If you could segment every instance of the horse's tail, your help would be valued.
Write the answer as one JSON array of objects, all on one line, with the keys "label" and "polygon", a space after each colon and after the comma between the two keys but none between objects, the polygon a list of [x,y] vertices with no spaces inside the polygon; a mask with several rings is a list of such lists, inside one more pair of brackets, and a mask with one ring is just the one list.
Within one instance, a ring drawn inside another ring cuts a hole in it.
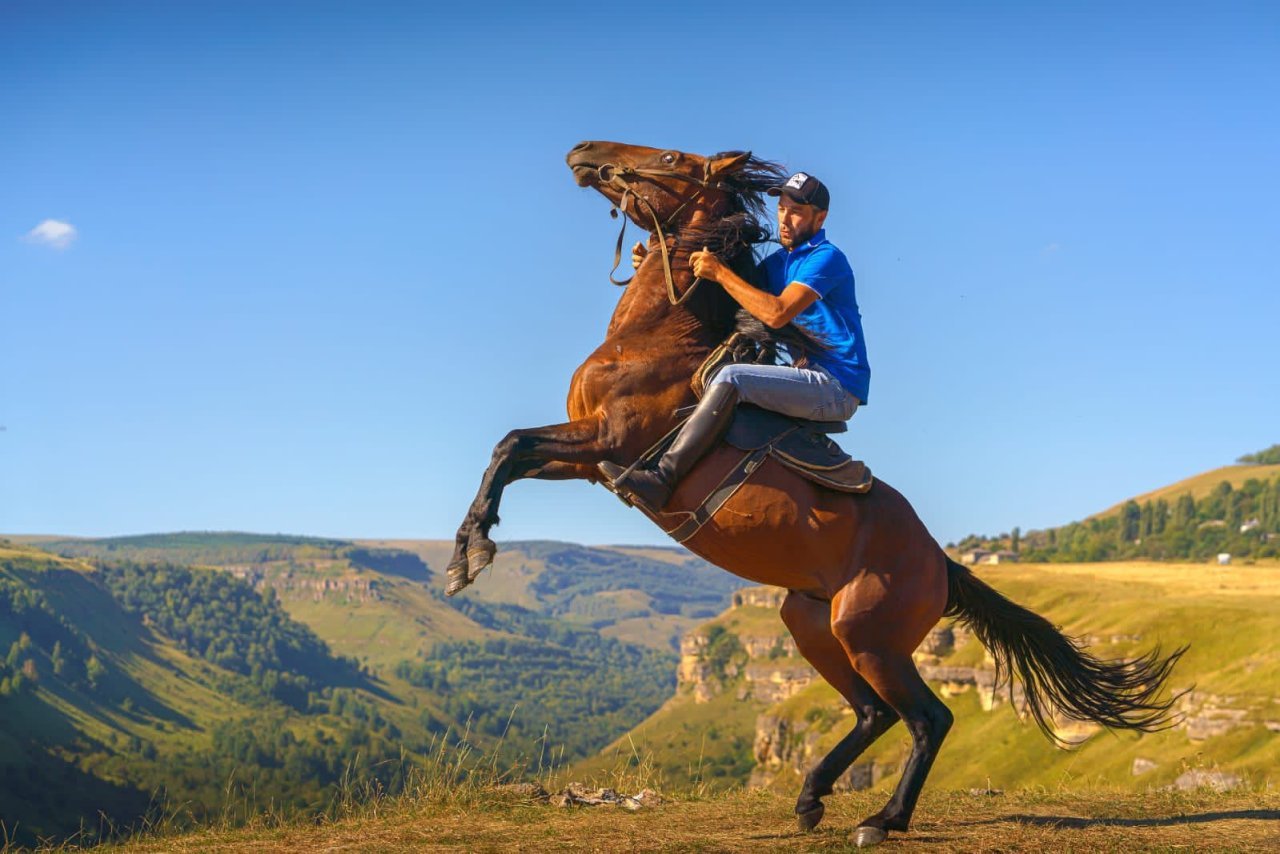
[{"label": "horse's tail", "polygon": [[1170,712],[1178,697],[1158,699],[1172,669],[1187,649],[1185,645],[1162,659],[1159,647],[1133,660],[1099,660],[1087,652],[1079,640],[1066,636],[1044,618],[1011,601],[973,575],[969,569],[948,558],[948,599],[944,616],[956,617],[974,633],[995,659],[995,684],[999,687],[1004,677],[1016,674],[1021,681],[1028,708],[1041,730],[1054,742],[1063,743],[1050,726],[1051,714],[1056,710],[1075,720],[1091,721],[1109,728],[1152,732],[1172,727],[1177,721]]}]

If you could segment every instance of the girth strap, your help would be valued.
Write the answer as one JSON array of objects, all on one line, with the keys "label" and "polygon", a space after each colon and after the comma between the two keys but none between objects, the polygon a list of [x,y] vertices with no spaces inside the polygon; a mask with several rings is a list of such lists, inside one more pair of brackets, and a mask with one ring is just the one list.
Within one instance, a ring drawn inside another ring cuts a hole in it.
[{"label": "girth strap", "polygon": [[732,497],[764,460],[769,452],[769,447],[763,447],[744,455],[741,459],[701,503],[694,511],[679,511],[688,517],[668,534],[679,543],[683,543],[695,535],[723,506]]}]

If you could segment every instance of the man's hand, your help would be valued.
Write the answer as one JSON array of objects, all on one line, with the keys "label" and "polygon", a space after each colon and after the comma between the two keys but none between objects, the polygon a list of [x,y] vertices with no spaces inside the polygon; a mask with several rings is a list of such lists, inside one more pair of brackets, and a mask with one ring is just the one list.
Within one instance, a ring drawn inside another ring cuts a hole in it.
[{"label": "man's hand", "polygon": [[631,261],[634,269],[638,269],[641,264],[648,253],[648,250],[644,243],[638,241],[632,248]]},{"label": "man's hand", "polygon": [[705,245],[702,251],[693,253],[690,258],[690,264],[696,277],[703,279],[720,282],[722,275],[729,270],[716,255],[710,252]]}]

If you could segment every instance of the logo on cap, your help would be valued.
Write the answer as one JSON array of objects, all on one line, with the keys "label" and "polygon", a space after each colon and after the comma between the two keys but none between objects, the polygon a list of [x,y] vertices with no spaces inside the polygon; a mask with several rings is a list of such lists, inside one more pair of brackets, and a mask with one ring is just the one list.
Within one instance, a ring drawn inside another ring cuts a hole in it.
[{"label": "logo on cap", "polygon": [[801,190],[810,177],[807,173],[797,172],[789,178],[785,185],[788,189]]}]

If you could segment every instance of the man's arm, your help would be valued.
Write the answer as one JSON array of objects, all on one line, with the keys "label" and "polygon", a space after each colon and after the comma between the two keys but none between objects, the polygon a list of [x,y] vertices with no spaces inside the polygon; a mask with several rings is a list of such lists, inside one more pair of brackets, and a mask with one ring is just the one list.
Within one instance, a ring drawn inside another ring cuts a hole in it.
[{"label": "man's arm", "polygon": [[736,274],[712,253],[705,250],[691,254],[691,265],[696,276],[717,282],[747,311],[769,327],[776,329],[787,325],[802,311],[814,303],[819,297],[817,291],[799,282],[790,282],[778,297],[752,286]]}]

